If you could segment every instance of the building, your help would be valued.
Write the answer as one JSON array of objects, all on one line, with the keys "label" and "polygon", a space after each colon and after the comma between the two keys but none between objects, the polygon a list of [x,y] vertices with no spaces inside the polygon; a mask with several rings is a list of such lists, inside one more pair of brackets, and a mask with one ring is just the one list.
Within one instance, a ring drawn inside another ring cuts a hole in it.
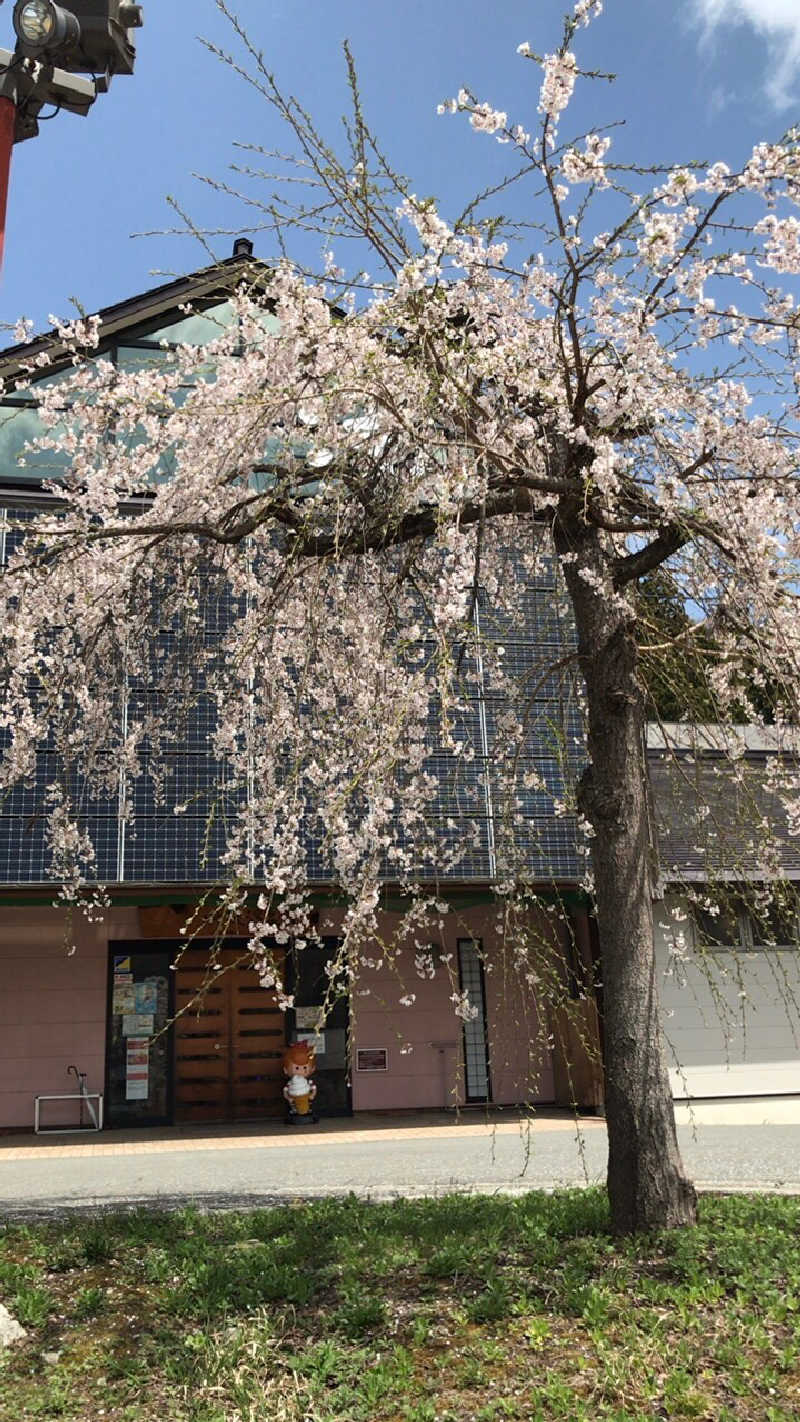
[{"label": "building", "polygon": [[657,953],[662,1011],[670,1055],[673,1092],[679,1098],[791,1095],[800,1092],[800,926],[799,918],[800,842],[772,783],[772,773],[781,761],[796,775],[798,748],[796,732],[744,727],[728,733],[718,726],[667,725],[649,728],[650,773],[660,854],[663,896],[656,904]]},{"label": "building", "polygon": [[[501,637],[506,661],[531,674],[534,693],[523,760],[535,773],[535,787],[522,794],[524,871],[534,890],[525,931],[537,946],[536,972],[516,972],[513,937],[492,890],[504,852],[504,825],[491,766],[492,735],[503,707],[489,664],[471,669],[464,723],[476,755],[456,765],[439,742],[435,713],[430,726],[430,764],[438,780],[438,835],[470,833],[470,852],[436,886],[444,909],[431,943],[365,954],[354,990],[338,999],[320,1034],[314,1033],[344,912],[317,848],[309,844],[308,871],[320,945],[297,955],[289,944],[285,972],[294,1007],[282,1012],[243,956],[248,915],[222,925],[214,904],[225,834],[218,820],[211,831],[203,790],[214,780],[208,746],[213,714],[198,695],[184,721],[163,804],[145,781],[120,782],[115,795],[87,797],[84,818],[97,849],[96,877],[107,886],[109,905],[100,919],[66,921],[56,906],[41,811],[43,793],[58,768],[52,746],[42,744],[34,777],[15,787],[0,806],[0,1129],[31,1127],[35,1097],[71,1092],[70,1066],[85,1074],[89,1091],[103,1094],[108,1125],[251,1119],[282,1113],[282,1055],[286,1042],[303,1033],[316,1036],[319,1103],[323,1112],[556,1102],[595,1110],[602,1105],[601,1033],[595,996],[596,945],[588,901],[579,887],[584,853],[574,817],[558,806],[582,761],[581,716],[572,685],[537,673],[562,660],[574,639],[552,568],[545,567],[526,604],[524,625],[493,630],[491,605],[475,605],[488,641]],[[756,941],[744,908],[735,920],[749,952],[733,959],[728,942],[704,952],[700,915],[686,906],[686,884],[700,884],[717,862],[695,846],[690,801],[675,794],[694,748],[673,731],[679,755],[667,759],[656,734],[651,741],[651,770],[665,891],[657,917],[667,1035],[675,1049],[674,1091],[679,1097],[798,1091],[797,940],[771,948]],[[241,242],[232,258],[100,312],[100,355],[127,370],[168,359],[177,344],[207,342],[231,317],[230,294],[242,281],[263,282],[265,270]],[[43,481],[59,476],[50,453],[20,453],[37,431],[36,382],[14,394],[14,375],[31,367],[46,344],[55,358],[44,379],[58,378],[58,338],[44,337],[0,353],[7,394],[0,404],[0,563],[8,556],[30,511],[55,502]],[[399,921],[400,891],[387,865],[378,926],[391,944]],[[153,689],[142,683],[128,687],[119,714],[138,715]],[[49,1126],[74,1122],[76,1103],[49,1101],[42,1108]],[[725,873],[756,881],[743,840]],[[475,1014],[466,1022],[455,1015],[452,998],[464,994]],[[785,878],[800,879],[800,866],[786,849]],[[753,984],[750,999],[740,998],[742,970]],[[194,807],[179,816],[172,812],[182,798]],[[749,749],[762,769],[766,750]],[[181,930],[192,920],[191,949]],[[724,796],[716,819],[727,818]]]},{"label": "building", "polygon": [[[99,922],[73,921],[68,956],[63,911],[56,907],[41,809],[46,786],[59,771],[52,746],[42,745],[31,781],[16,786],[0,808],[0,1127],[27,1127],[33,1119],[33,1097],[69,1091],[71,1065],[86,1075],[89,1091],[103,1093],[108,1124],[253,1118],[281,1111],[282,1053],[286,1040],[314,1027],[342,912],[315,846],[309,845],[309,874],[323,947],[288,957],[287,972],[295,1007],[282,1013],[241,957],[247,918],[222,930],[212,905],[225,838],[217,820],[212,834],[201,791],[212,778],[208,745],[212,714],[199,695],[187,716],[165,803],[158,806],[145,780],[120,785],[116,795],[87,797],[84,818],[97,850],[96,877],[108,886],[110,905]],[[440,1107],[469,1102],[551,1101],[580,1095],[582,1105],[600,1104],[599,1067],[579,1060],[589,1006],[582,987],[591,977],[592,935],[584,898],[577,887],[580,870],[574,818],[553,814],[553,800],[581,759],[578,708],[549,687],[539,693],[526,755],[536,766],[540,787],[526,801],[526,867],[541,881],[539,938],[563,969],[566,999],[574,1004],[559,1026],[538,1003],[535,983],[513,988],[489,883],[495,878],[504,828],[493,807],[488,744],[500,702],[489,672],[475,668],[464,718],[477,753],[471,763],[455,762],[437,742],[435,714],[431,726],[431,763],[440,785],[441,836],[470,832],[470,851],[439,888],[445,911],[436,937],[415,965],[413,949],[367,957],[349,1003],[340,999],[317,1042],[319,1102],[323,1110]],[[230,293],[241,281],[263,282],[265,271],[241,242],[232,258],[101,312],[98,355],[126,370],[167,360],[177,344],[206,342],[231,320]],[[42,480],[59,478],[58,455],[23,450],[38,431],[35,359],[46,346],[54,360],[43,379],[59,378],[58,337],[43,337],[4,352],[0,369],[9,390],[0,410],[0,555],[5,558],[21,536],[27,513],[55,502]],[[549,570],[531,593],[525,628],[503,632],[506,656],[523,668],[554,661],[573,637]],[[397,924],[397,889],[388,870],[380,920],[390,938]],[[207,926],[187,953],[180,930],[204,899]],[[119,714],[136,716],[152,689],[131,685]],[[476,1015],[466,1023],[454,1015],[452,997],[465,992]],[[72,1115],[75,1106],[47,1102],[49,1123]],[[23,370],[35,372],[29,388],[14,392],[13,379]],[[188,797],[194,808],[176,818],[175,799]],[[208,977],[211,951],[228,971]],[[413,1011],[403,1005],[413,978]],[[565,1052],[558,1044],[573,1032],[575,1039]]]}]

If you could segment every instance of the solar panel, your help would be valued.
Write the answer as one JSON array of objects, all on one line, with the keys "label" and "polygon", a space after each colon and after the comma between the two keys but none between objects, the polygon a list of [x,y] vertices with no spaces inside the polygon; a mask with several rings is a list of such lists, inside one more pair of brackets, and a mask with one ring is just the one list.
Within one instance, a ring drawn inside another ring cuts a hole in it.
[{"label": "solar panel", "polygon": [[[514,869],[535,878],[575,878],[583,864],[571,799],[583,759],[584,731],[575,659],[575,635],[556,563],[543,542],[535,565],[524,574],[511,542],[502,550],[506,567],[495,589],[480,588],[467,625],[448,652],[454,690],[444,709],[436,692],[431,695],[425,729],[426,767],[436,789],[414,834],[396,822],[383,855],[383,875],[484,880]],[[45,831],[46,789],[62,777],[73,811],[96,845],[96,878],[110,882],[212,882],[230,872],[224,858],[233,845],[242,857],[236,821],[248,799],[248,785],[232,783],[230,767],[213,756],[219,713],[209,686],[225,666],[231,631],[246,610],[243,600],[231,595],[224,551],[211,554],[190,599],[174,600],[176,584],[167,573],[160,583],[146,584],[151,640],[131,649],[130,666],[118,665],[118,734],[146,726],[139,773],[124,782],[113,776],[102,792],[90,787],[75,768],[65,772],[51,734],[41,745],[34,774],[0,802],[0,883],[47,880],[52,861]],[[31,392],[0,411],[0,519],[0,562],[13,555],[33,514],[19,505],[10,483],[43,475],[35,457],[20,469],[17,460],[23,434],[36,431],[35,399]],[[306,798],[301,838],[310,881],[331,878],[335,867],[314,803]],[[161,332],[131,333],[108,355],[129,370],[172,358],[158,348]],[[411,669],[434,663],[442,650],[433,637],[424,597],[418,596],[419,641],[404,654]],[[167,336],[228,320],[228,307],[207,318],[188,318]],[[355,793],[342,809],[348,823],[356,827],[367,806]],[[297,707],[297,725],[309,726],[314,709],[306,703]],[[274,731],[256,721],[250,728],[255,740]],[[263,847],[250,845],[258,862]]]}]

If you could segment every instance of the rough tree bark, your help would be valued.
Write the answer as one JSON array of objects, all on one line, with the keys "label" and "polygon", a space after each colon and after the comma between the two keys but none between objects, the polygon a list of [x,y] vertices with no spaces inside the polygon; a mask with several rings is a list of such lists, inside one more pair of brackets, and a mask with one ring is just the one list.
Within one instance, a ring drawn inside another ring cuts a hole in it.
[{"label": "rough tree bark", "polygon": [[608,1186],[613,1228],[618,1233],[692,1224],[696,1217],[696,1193],[684,1174],[678,1144],[658,1006],[647,807],[644,703],[637,678],[633,612],[614,584],[614,559],[607,538],[582,520],[579,510],[563,503],[555,529],[556,549],[565,558],[564,571],[574,611],[580,664],[586,688],[588,765],[580,785],[579,808],[593,829],[592,857],[604,996],[606,1110],[609,1142]]}]

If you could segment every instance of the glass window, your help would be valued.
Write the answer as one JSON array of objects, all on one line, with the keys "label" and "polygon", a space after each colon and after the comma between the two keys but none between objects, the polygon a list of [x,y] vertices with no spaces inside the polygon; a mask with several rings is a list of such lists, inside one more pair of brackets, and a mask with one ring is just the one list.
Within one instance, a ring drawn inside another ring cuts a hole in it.
[{"label": "glass window", "polygon": [[177,322],[166,325],[147,335],[146,339],[155,343],[166,341],[172,344],[202,345],[219,338],[232,325],[236,318],[230,302],[224,302],[201,313],[189,314]]},{"label": "glass window", "polygon": [[470,939],[459,939],[457,945],[460,982],[470,1008],[474,1016],[464,1021],[463,1034],[466,1087],[466,1096],[469,1101],[490,1099],[485,1016],[485,1000],[483,970],[481,959],[482,944]]},{"label": "glass window", "polygon": [[773,896],[761,904],[758,884],[741,887],[738,893],[719,892],[713,895],[713,907],[694,905],[693,912],[696,946],[702,949],[741,948],[745,950],[780,947],[797,947],[800,941],[797,889],[791,884],[780,884],[775,887]]},{"label": "glass window", "polygon": [[157,366],[170,366],[174,364],[175,358],[172,352],[155,345],[146,345],[142,346],[120,346],[117,350],[115,363],[120,370],[134,373],[144,370],[150,370]]},{"label": "glass window", "polygon": [[695,905],[693,909],[696,942],[698,947],[708,948],[741,947],[742,937],[739,907],[737,901],[728,896],[720,895],[709,909]]},{"label": "glass window", "polygon": [[[159,369],[169,374],[177,373],[178,364],[175,352],[154,346],[143,345],[141,346],[120,346],[117,351],[115,363],[121,372],[136,374]],[[216,381],[216,370],[211,362],[207,361],[195,369],[182,373],[180,385],[172,392],[171,399],[173,405],[179,407],[184,403],[191,389],[200,383],[210,384]]]},{"label": "glass window", "polygon": [[777,890],[774,898],[766,905],[750,912],[749,919],[753,945],[757,947],[798,946],[798,909],[796,891],[789,885],[784,891]]},{"label": "glass window", "polygon": [[[17,482],[28,479],[37,481],[62,474],[70,467],[70,458],[67,454],[49,450],[36,451],[28,448],[29,443],[46,433],[36,408],[32,402],[28,405],[0,404],[0,478]],[[57,437],[61,429],[57,426],[50,431]]]},{"label": "glass window", "polygon": [[[75,374],[75,366],[70,363],[61,369],[42,376],[37,376],[32,384],[28,394],[32,394],[37,390],[57,386],[73,378]],[[92,368],[94,361],[86,361],[81,363],[83,367]]]}]

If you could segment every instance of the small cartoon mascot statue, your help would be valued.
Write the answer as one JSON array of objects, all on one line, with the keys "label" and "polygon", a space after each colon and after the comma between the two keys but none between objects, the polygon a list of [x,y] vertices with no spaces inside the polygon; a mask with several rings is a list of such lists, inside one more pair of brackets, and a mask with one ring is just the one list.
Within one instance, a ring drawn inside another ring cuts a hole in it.
[{"label": "small cartoon mascot statue", "polygon": [[315,1066],[315,1057],[312,1048],[305,1042],[298,1042],[288,1047],[283,1057],[283,1069],[288,1079],[283,1091],[287,1106],[286,1123],[291,1124],[310,1117],[315,1122],[317,1118],[311,1107],[318,1091],[312,1079]]}]

